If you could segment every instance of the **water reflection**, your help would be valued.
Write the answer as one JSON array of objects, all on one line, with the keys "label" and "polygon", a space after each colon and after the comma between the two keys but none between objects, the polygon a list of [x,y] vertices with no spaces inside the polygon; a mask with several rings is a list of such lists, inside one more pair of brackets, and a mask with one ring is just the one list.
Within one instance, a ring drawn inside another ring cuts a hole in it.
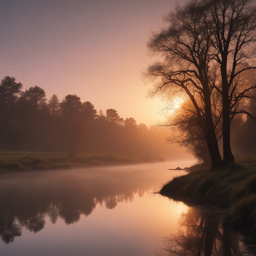
[{"label": "water reflection", "polygon": [[189,208],[188,213],[182,213],[180,219],[180,225],[176,233],[169,236],[163,239],[164,247],[162,251],[156,254],[156,256],[171,256],[175,255],[182,256],[193,255],[198,256],[202,255],[207,256],[227,256],[256,255],[249,251],[241,239],[241,235],[232,231],[228,222],[223,222],[223,214],[211,211],[200,210],[196,208]]},{"label": "water reflection", "polygon": [[21,236],[23,227],[35,233],[43,229],[45,225],[45,220],[47,216],[53,224],[61,217],[67,225],[77,222],[82,214],[86,216],[90,215],[98,204],[102,205],[109,209],[115,208],[119,202],[132,202],[136,192],[140,197],[155,184],[161,184],[160,179],[166,179],[160,175],[156,176],[156,172],[144,171],[127,171],[123,172],[113,171],[105,171],[91,169],[86,171],[71,171],[18,174],[8,176],[0,179],[0,235],[3,242],[7,244],[14,241],[15,237]]}]

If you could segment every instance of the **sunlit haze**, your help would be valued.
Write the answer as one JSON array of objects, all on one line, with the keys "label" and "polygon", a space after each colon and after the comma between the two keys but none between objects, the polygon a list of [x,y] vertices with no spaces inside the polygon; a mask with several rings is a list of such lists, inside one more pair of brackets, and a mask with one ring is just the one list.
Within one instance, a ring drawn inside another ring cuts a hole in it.
[{"label": "sunlit haze", "polygon": [[5,76],[14,76],[18,82],[23,83],[23,90],[35,85],[45,89],[48,99],[56,93],[61,101],[68,94],[76,94],[84,101],[91,101],[97,110],[116,109],[121,117],[125,118],[134,117],[138,124],[142,122],[148,125],[152,125],[165,119],[157,113],[161,108],[161,99],[147,99],[147,93],[151,85],[143,81],[141,74],[153,60],[147,52],[146,43],[151,32],[156,31],[163,26],[162,17],[174,7],[176,1],[168,0],[132,1],[100,0],[92,1],[66,0],[42,1],[38,0],[32,1],[24,0],[20,1],[14,0],[7,1],[1,1],[0,7],[1,58],[0,71],[1,79]]},{"label": "sunlit haze", "polygon": [[0,0],[0,166],[0,255],[39,256],[85,256],[115,256],[226,255],[256,255],[256,100],[256,0],[33,0]]},{"label": "sunlit haze", "polygon": [[176,110],[178,110],[181,106],[181,105],[184,101],[185,100],[181,97],[177,97],[172,100],[172,104],[169,106],[168,113],[170,115],[174,114]]}]

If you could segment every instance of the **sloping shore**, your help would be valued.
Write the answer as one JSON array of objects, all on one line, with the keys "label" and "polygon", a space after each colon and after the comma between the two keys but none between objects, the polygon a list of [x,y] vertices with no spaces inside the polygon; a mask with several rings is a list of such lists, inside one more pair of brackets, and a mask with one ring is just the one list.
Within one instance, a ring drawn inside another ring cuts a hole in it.
[{"label": "sloping shore", "polygon": [[252,235],[256,235],[256,158],[245,158],[243,159],[236,159],[237,164],[232,164],[217,170],[209,170],[209,167],[197,165],[191,168],[192,171],[183,176],[174,178],[173,180],[164,185],[159,193],[175,200],[187,202],[195,204],[206,205],[216,205],[227,209],[226,220],[230,222],[232,226],[241,229],[241,228]]}]

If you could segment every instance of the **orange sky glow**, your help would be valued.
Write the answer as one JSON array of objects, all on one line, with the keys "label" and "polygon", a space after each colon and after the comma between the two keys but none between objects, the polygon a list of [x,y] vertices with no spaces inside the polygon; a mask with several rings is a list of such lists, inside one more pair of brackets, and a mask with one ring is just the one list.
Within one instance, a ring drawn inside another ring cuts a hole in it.
[{"label": "orange sky glow", "polygon": [[75,94],[81,97],[81,101],[91,101],[97,110],[116,109],[121,117],[126,118],[133,117],[137,122],[152,125],[165,120],[159,113],[161,108],[161,99],[147,99],[147,92],[151,87],[150,83],[145,84],[141,74],[153,60],[147,53],[146,43],[151,32],[157,30],[163,26],[162,17],[174,7],[176,1],[168,0],[134,0],[128,1],[106,0],[85,1],[75,0],[37,0],[33,1],[25,0],[9,0],[0,2],[0,21],[2,25],[0,29],[1,39],[0,80],[5,76],[14,76],[18,82],[22,82],[24,90],[35,85],[42,87],[46,92],[48,100],[55,93],[61,101],[67,94]]}]

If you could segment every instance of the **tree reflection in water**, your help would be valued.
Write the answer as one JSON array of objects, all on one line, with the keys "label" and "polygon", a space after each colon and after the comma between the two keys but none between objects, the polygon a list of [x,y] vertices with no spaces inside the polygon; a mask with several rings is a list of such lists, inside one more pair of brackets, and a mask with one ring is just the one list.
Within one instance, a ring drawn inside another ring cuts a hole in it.
[{"label": "tree reflection in water", "polygon": [[35,233],[43,229],[45,225],[45,217],[49,217],[50,221],[55,224],[59,217],[63,219],[67,225],[77,222],[82,214],[86,216],[90,215],[98,204],[102,205],[105,204],[106,208],[111,209],[115,208],[119,202],[126,202],[133,201],[135,192],[140,196],[143,196],[144,192],[150,190],[154,184],[161,184],[158,179],[156,172],[146,172],[141,171],[123,172],[114,172],[108,171],[103,172],[94,170],[88,171],[56,171],[52,173],[48,172],[41,173],[19,174],[11,175],[0,179],[0,236],[3,242],[7,244],[14,241],[14,238],[22,235],[22,228],[25,228]]},{"label": "tree reflection in water", "polygon": [[179,228],[176,233],[164,238],[163,240],[164,246],[162,251],[154,255],[159,256],[202,256],[200,255],[209,256],[227,256],[256,255],[253,253],[249,252],[241,241],[241,238],[239,234],[232,231],[229,224],[221,221],[223,215],[207,211],[202,211],[196,208],[189,208],[188,213],[182,213],[181,215]]},{"label": "tree reflection in water", "polygon": [[15,221],[15,216],[9,213],[4,213],[6,214],[0,215],[0,235],[1,237],[3,242],[7,243],[12,242],[14,241],[14,237],[19,236],[21,236],[21,226],[17,223]]}]

